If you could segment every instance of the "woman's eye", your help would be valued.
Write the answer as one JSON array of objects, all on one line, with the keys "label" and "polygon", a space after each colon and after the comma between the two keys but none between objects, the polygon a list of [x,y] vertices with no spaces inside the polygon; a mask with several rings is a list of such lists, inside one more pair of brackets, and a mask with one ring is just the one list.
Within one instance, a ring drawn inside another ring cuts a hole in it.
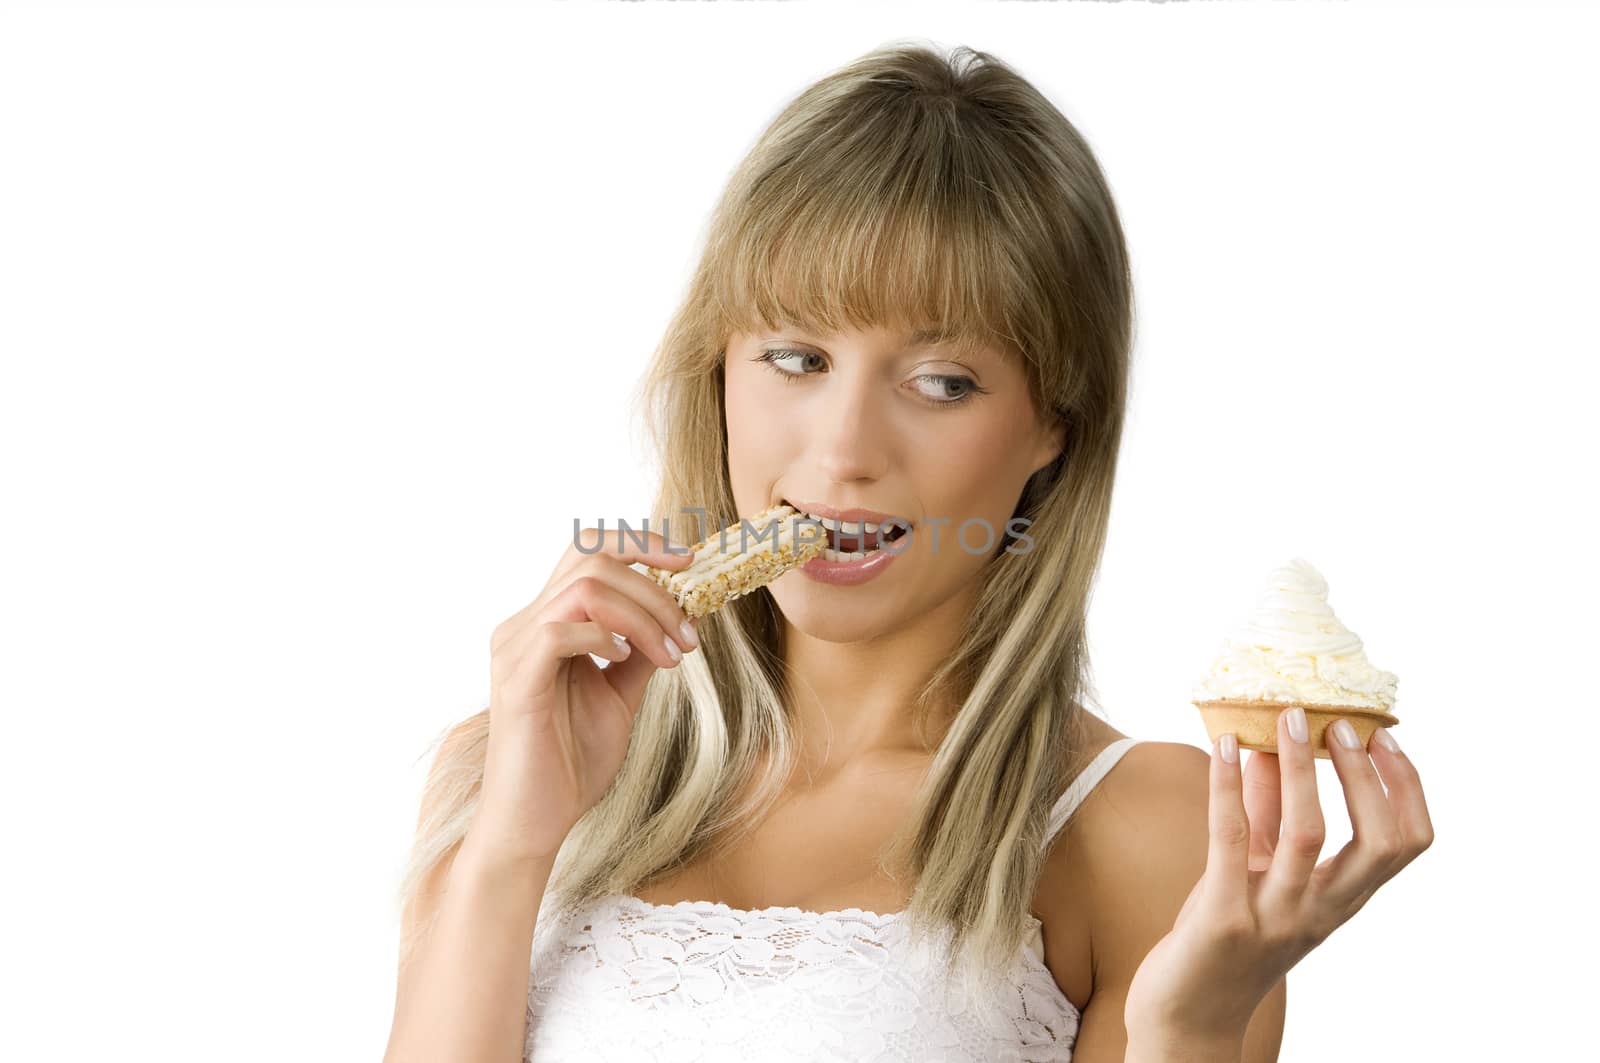
[{"label": "woman's eye", "polygon": [[958,375],[924,375],[917,378],[919,382],[932,382],[932,386],[927,390],[921,392],[924,396],[939,405],[954,405],[965,402],[980,390],[972,378]]},{"label": "woman's eye", "polygon": [[[986,393],[973,378],[963,375],[925,374],[914,378],[917,395],[933,406],[947,408],[965,404],[975,396]],[[826,358],[814,352],[783,349],[769,349],[756,358],[787,382],[796,382],[803,376],[816,374],[806,367],[819,371],[826,366]],[[780,369],[780,362],[788,367]]]},{"label": "woman's eye", "polygon": [[[797,362],[801,365],[814,365],[822,361],[821,356],[814,353],[780,349],[772,349],[763,353],[758,360],[766,364],[785,379],[790,379],[809,374],[802,370],[777,368],[777,362]],[[816,362],[806,363],[805,359],[816,359]]]}]

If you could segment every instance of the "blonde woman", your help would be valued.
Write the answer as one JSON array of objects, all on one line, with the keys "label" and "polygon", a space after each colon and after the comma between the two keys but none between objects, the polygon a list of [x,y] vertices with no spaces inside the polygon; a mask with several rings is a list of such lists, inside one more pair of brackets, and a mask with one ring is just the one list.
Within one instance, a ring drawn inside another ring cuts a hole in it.
[{"label": "blonde woman", "polygon": [[[645,408],[664,464],[646,543],[590,528],[557,561],[542,593],[492,632],[490,707],[445,735],[427,781],[403,902],[401,967],[387,1063],[514,1063],[518,1060],[1275,1060],[1290,968],[1432,841],[1420,780],[1407,757],[1387,746],[1332,749],[1356,836],[1335,858],[1316,864],[1324,832],[1302,720],[1285,712],[1275,755],[1254,754],[1244,769],[1228,737],[1212,749],[1129,739],[1090,712],[1084,618],[1106,531],[1128,385],[1133,291],[1119,216],[1091,150],[1062,114],[1006,64],[985,53],[907,45],[878,49],[810,87],[783,110],[729,181],[689,288],[645,380]],[[825,519],[904,518],[912,536],[899,551],[799,569],[695,623],[635,563],[681,568],[661,522],[693,541],[697,508],[715,529],[783,501]]]}]

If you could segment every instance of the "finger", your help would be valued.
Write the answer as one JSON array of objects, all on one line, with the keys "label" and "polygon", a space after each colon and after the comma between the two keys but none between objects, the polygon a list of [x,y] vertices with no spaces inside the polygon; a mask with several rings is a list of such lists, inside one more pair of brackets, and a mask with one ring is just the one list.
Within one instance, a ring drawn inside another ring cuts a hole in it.
[{"label": "finger", "polygon": [[1343,909],[1354,909],[1396,870],[1405,839],[1393,805],[1393,794],[1387,795],[1374,764],[1347,720],[1339,720],[1328,726],[1327,745],[1342,787],[1353,827],[1353,838],[1336,854],[1313,871],[1313,888]]},{"label": "finger", "polygon": [[[573,541],[559,559],[549,579],[536,597],[520,610],[497,626],[491,644],[495,645],[531,624],[546,602],[570,582],[576,569],[593,559],[600,559],[623,570],[636,563],[678,571],[692,563],[693,555],[685,545],[670,541],[659,533],[642,530],[575,528]],[[648,585],[656,586],[655,582],[645,577]]]},{"label": "finger", "polygon": [[1419,773],[1411,760],[1400,748],[1386,727],[1375,731],[1368,747],[1370,755],[1386,786],[1402,832],[1407,862],[1431,846],[1434,839],[1434,831]]},{"label": "finger", "polygon": [[496,699],[517,704],[537,699],[557,681],[562,667],[571,658],[589,654],[612,659],[619,653],[618,643],[604,625],[596,622],[547,622],[537,626],[523,655],[517,658],[507,674],[497,682]]},{"label": "finger", "polygon": [[550,604],[568,594],[572,585],[586,579],[600,581],[637,603],[654,617],[662,630],[681,652],[690,652],[699,642],[694,627],[684,627],[689,618],[672,594],[649,577],[608,559],[590,558],[582,562],[526,609],[521,619],[514,618],[498,629],[500,639],[513,638],[520,629],[545,619],[582,619],[577,616],[551,616],[548,611]]},{"label": "finger", "polygon": [[1227,732],[1213,743],[1210,768],[1210,789],[1208,810],[1209,838],[1208,856],[1204,876],[1207,881],[1207,896],[1215,898],[1225,909],[1246,903],[1248,898],[1248,857],[1250,825],[1242,797],[1242,780],[1236,736]]},{"label": "finger", "polygon": [[625,638],[635,652],[647,657],[658,667],[674,667],[682,656],[675,657],[667,644],[668,636],[656,617],[636,600],[599,577],[581,576],[563,589],[529,625],[497,651],[497,656],[515,659],[525,655],[536,642],[542,629],[551,622],[583,623],[593,620]]},{"label": "finger", "polygon": [[1282,777],[1282,822],[1279,840],[1263,881],[1263,899],[1280,903],[1297,901],[1304,892],[1325,840],[1325,826],[1317,791],[1314,753],[1309,740],[1308,723],[1302,708],[1292,707],[1280,713],[1277,725],[1277,741],[1280,773]]},{"label": "finger", "polygon": [[[624,661],[632,655],[632,647],[625,638],[609,630],[606,625],[598,621],[590,621],[587,626],[591,628],[595,634],[588,639],[580,652],[593,655],[612,663]],[[567,653],[562,656],[577,656],[577,653]]]},{"label": "finger", "polygon": [[1281,822],[1280,774],[1277,754],[1252,750],[1243,770],[1243,795],[1251,830],[1249,866],[1252,871],[1265,870],[1269,865],[1278,840]]},{"label": "finger", "polygon": [[654,616],[665,634],[681,652],[688,653],[698,645],[697,628],[672,593],[644,574],[610,562],[595,559],[579,569],[583,576],[599,579],[635,601]]},{"label": "finger", "polygon": [[631,711],[635,711],[642,702],[646,684],[658,669],[644,654],[635,654],[632,659],[607,666],[603,671],[604,677]]},{"label": "finger", "polygon": [[659,533],[642,529],[578,528],[575,523],[572,542],[558,563],[552,579],[556,580],[589,557],[604,557],[625,565],[639,563],[676,571],[688,566],[694,557],[686,545],[671,542]]},{"label": "finger", "polygon": [[1390,873],[1396,872],[1432,845],[1434,838],[1434,829],[1419,774],[1413,762],[1401,750],[1387,729],[1377,729],[1368,745],[1368,751],[1388,790],[1391,806],[1395,811],[1402,835],[1402,860]]}]

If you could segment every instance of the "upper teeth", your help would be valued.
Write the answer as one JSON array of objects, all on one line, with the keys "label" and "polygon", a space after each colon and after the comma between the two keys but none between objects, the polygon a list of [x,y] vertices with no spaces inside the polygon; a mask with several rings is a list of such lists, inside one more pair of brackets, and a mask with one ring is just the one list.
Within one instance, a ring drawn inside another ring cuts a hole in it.
[{"label": "upper teeth", "polygon": [[807,517],[820,523],[829,530],[837,533],[842,532],[849,535],[876,534],[879,529],[879,525],[868,521],[843,522],[830,518],[807,513]]}]

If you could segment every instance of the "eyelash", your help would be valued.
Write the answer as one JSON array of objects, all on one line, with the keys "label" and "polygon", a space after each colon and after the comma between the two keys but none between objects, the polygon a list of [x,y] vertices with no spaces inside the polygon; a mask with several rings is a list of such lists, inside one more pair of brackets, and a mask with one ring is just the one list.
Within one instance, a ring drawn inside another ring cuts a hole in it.
[{"label": "eyelash", "polygon": [[[919,392],[919,397],[929,405],[938,408],[948,408],[966,405],[977,396],[987,394],[988,390],[981,387],[971,377],[955,374],[923,374],[914,379],[956,380],[963,381],[968,387],[967,393],[958,398],[945,400],[931,399]],[[787,383],[794,383],[804,376],[813,374],[788,372],[777,367],[775,363],[778,358],[793,356],[802,358],[815,353],[778,348],[765,351],[756,359]]]}]

